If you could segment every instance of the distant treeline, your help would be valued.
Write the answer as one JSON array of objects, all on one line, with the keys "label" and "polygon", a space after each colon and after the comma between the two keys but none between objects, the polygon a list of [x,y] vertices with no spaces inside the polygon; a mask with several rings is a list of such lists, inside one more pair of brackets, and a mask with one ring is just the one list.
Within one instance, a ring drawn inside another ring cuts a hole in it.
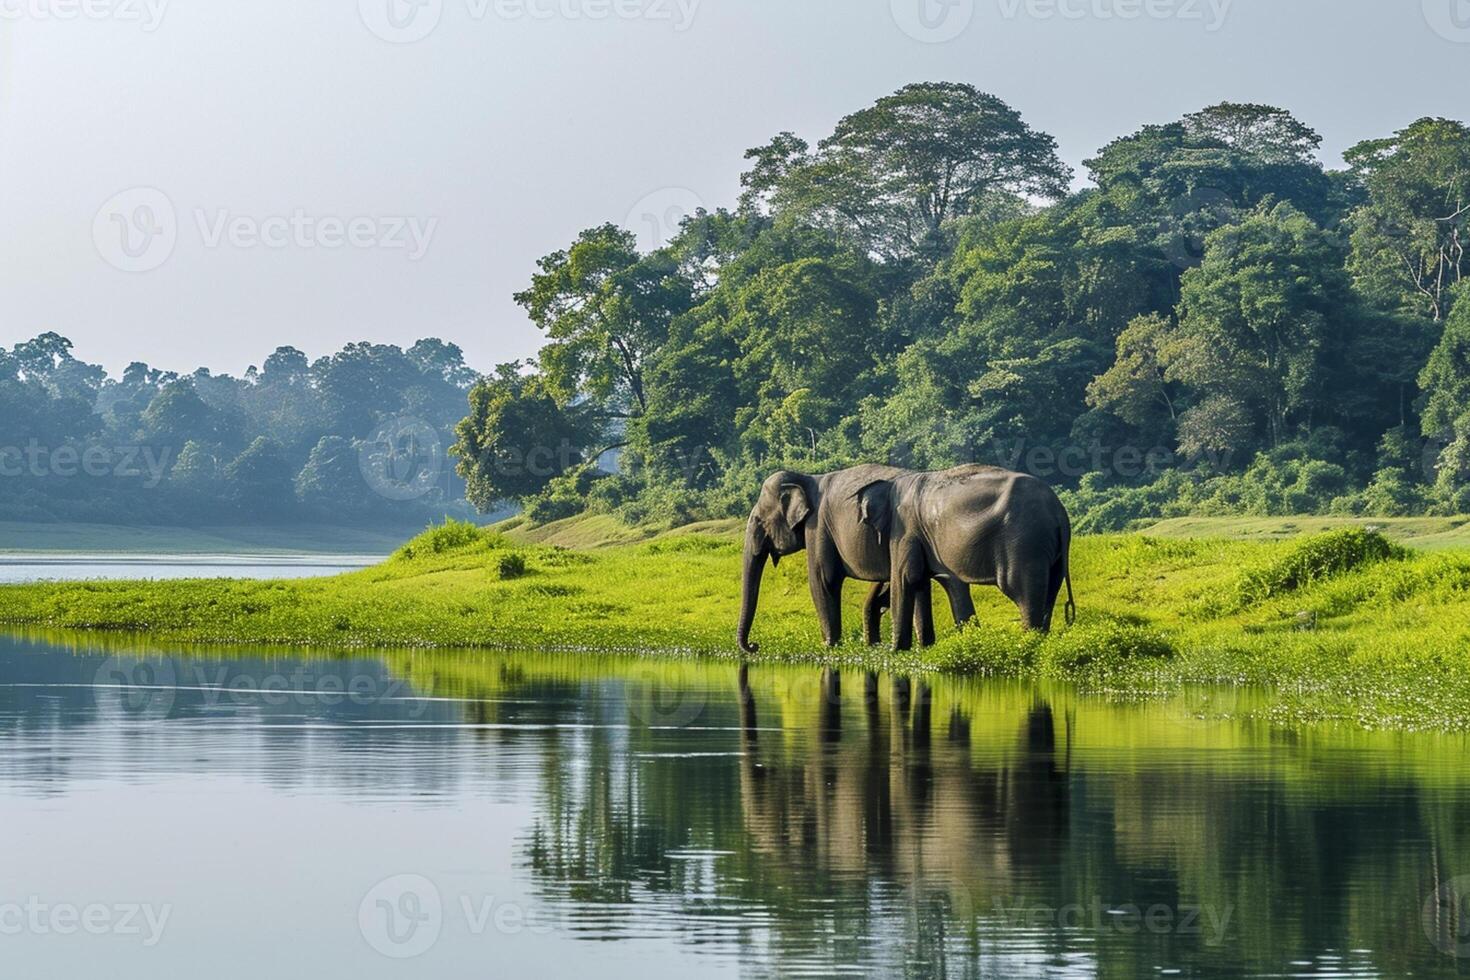
[{"label": "distant treeline", "polygon": [[182,525],[319,522],[413,528],[448,513],[465,514],[464,489],[447,457],[455,423],[465,414],[466,394],[478,376],[466,367],[459,347],[436,340],[421,340],[408,349],[359,342],[311,363],[301,351],[283,346],[239,378],[200,369],[184,376],[132,363],[119,379],[73,356],[71,341],[51,332],[0,351],[0,520]]},{"label": "distant treeline", "polygon": [[[605,224],[545,258],[518,300],[548,339],[533,364],[504,365],[473,388],[458,442],[470,499],[483,508],[514,499],[543,519],[595,509],[636,521],[672,522],[744,513],[762,476],[782,466],[817,471],[866,459],[930,469],[975,460],[1030,470],[1062,487],[1082,527],[1099,530],[1168,514],[1401,513],[1470,511],[1470,312],[1466,225],[1470,201],[1470,129],[1458,121],[1426,118],[1352,148],[1341,171],[1318,162],[1319,135],[1282,108],[1224,103],[1114,139],[1085,162],[1091,185],[1076,193],[1053,142],[1000,99],[959,83],[913,84],[845,118],[818,144],[788,132],[751,151],[738,205],[689,216],[664,248],[641,254],[630,232]],[[555,465],[524,466],[531,452]]]}]

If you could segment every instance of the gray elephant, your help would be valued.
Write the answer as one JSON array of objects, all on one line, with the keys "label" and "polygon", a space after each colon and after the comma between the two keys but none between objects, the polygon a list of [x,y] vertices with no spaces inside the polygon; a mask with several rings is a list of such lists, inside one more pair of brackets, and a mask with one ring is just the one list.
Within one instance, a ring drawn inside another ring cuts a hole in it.
[{"label": "gray elephant", "polygon": [[[847,578],[883,583],[886,579],[893,612],[893,648],[905,651],[913,645],[916,618],[921,643],[932,642],[932,616],[928,613],[929,579],[941,581],[958,624],[974,616],[969,584],[995,584],[1019,606],[1025,627],[1048,630],[1055,601],[1064,581],[1068,587],[1067,622],[1074,614],[1069,575],[1070,523],[1064,508],[1049,487],[1036,478],[988,466],[965,466],[937,473],[921,473],[868,464],[817,476],[782,470],[766,480],[747,524],[737,642],[746,653],[758,649],[749,639],[765,562],[806,549],[809,583],[825,642],[833,646],[841,641],[841,586]],[[885,597],[881,585],[872,590],[865,611],[865,630],[871,639]]]}]

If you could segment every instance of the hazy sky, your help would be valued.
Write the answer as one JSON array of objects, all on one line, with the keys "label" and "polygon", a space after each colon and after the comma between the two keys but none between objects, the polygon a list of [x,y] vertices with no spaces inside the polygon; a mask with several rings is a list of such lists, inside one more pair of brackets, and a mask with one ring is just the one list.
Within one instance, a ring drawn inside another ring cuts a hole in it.
[{"label": "hazy sky", "polygon": [[8,345],[50,329],[74,339],[78,355],[117,371],[134,358],[181,372],[200,365],[237,374],[279,345],[293,344],[314,357],[357,339],[404,344],[435,334],[460,344],[475,367],[532,354],[539,336],[511,300],[541,257],[596,222],[634,223],[648,237],[659,219],[697,203],[733,204],[744,150],[787,128],[816,140],[841,116],[912,80],[966,80],[1006,100],[1059,141],[1063,157],[1075,167],[1108,139],[1221,100],[1274,102],[1321,131],[1329,164],[1356,140],[1388,133],[1423,115],[1470,116],[1464,81],[1470,58],[1470,0],[360,0],[0,0],[0,342]]}]

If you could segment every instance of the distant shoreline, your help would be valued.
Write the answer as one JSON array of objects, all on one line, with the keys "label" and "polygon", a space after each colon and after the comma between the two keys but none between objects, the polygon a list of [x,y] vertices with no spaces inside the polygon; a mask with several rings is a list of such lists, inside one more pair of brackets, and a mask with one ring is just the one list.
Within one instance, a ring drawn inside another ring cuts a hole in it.
[{"label": "distant shoreline", "polygon": [[286,558],[322,556],[385,557],[421,527],[386,527],[377,529],[316,524],[279,526],[230,525],[197,527],[63,523],[0,522],[0,558],[11,560],[26,558],[185,556]]}]

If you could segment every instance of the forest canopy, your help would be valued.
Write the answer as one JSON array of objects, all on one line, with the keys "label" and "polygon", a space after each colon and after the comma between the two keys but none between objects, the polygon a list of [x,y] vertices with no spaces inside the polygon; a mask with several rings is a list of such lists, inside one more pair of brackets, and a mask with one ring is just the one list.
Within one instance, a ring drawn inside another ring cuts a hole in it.
[{"label": "forest canopy", "polygon": [[[1033,472],[1062,488],[1083,528],[1099,530],[1171,514],[1398,514],[1470,511],[1470,302],[1466,302],[1465,224],[1470,205],[1470,129],[1455,120],[1425,118],[1348,150],[1344,170],[1326,170],[1317,157],[1321,136],[1282,108],[1226,102],[1116,138],[1085,162],[1089,184],[1078,191],[1052,140],[999,98],[961,83],[909,85],[846,117],[816,144],[788,131],[749,151],[738,204],[689,216],[668,246],[642,255],[628,230],[599,225],[544,259],[518,300],[547,338],[534,362],[504,366],[470,395],[476,409],[459,425],[459,467],[478,506],[516,500],[543,521],[591,509],[664,524],[743,513],[763,475],[782,466],[817,471],[868,460],[929,469],[977,460]],[[561,447],[566,471],[531,480],[496,463],[538,447]]]},{"label": "forest canopy", "polygon": [[817,472],[866,460],[927,469],[980,461],[1031,472],[1059,487],[1081,530],[1106,530],[1172,515],[1328,513],[1383,516],[1470,512],[1470,309],[1465,225],[1470,215],[1470,130],[1460,121],[1427,117],[1348,149],[1341,170],[1322,166],[1319,133],[1281,107],[1227,102],[1118,136],[1085,160],[1081,181],[1059,157],[1056,142],[998,97],[957,82],[912,84],[846,116],[820,139],[785,131],[747,152],[739,201],[688,216],[667,245],[645,253],[630,230],[597,224],[539,261],[515,299],[545,337],[536,357],[477,373],[453,344],[429,338],[407,348],[359,342],[318,360],[284,346],[242,376],[168,373],[137,362],[112,379],[51,332],[0,351],[0,519],[187,523],[320,520],[411,525],[446,512],[521,507],[541,521],[592,511],[658,525],[744,514],[763,476],[783,466]]},{"label": "forest canopy", "polygon": [[69,339],[48,332],[0,353],[0,520],[197,526],[243,522],[286,524],[307,522],[397,528],[421,527],[427,520],[469,511],[445,454],[476,376],[457,347],[436,339],[421,340],[407,349],[359,342],[313,362],[295,348],[283,346],[239,378],[200,369],[185,376],[134,362],[117,378],[75,356]]}]

